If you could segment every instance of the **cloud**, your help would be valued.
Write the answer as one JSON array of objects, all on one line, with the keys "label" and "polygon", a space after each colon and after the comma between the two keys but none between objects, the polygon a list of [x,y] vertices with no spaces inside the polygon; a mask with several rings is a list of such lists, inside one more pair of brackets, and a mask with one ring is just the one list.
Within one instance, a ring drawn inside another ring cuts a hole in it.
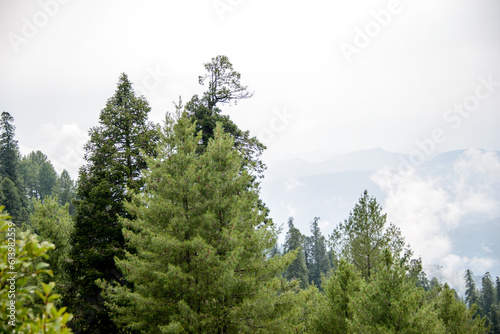
[{"label": "cloud", "polygon": [[59,127],[51,123],[48,123],[41,126],[39,133],[41,144],[40,150],[48,156],[59,174],[64,168],[69,172],[73,179],[76,179],[78,175],[78,169],[85,163],[83,158],[85,152],[83,148],[85,144],[88,140],[88,136],[86,131],[80,129],[77,124],[64,124]]},{"label": "cloud", "polygon": [[305,187],[305,184],[299,181],[297,178],[292,177],[285,181],[284,180],[284,184],[287,191],[291,191],[297,188],[301,187]]},{"label": "cloud", "polygon": [[[452,241],[449,235],[455,229],[465,222],[464,217],[469,214],[481,214],[491,218],[498,217],[500,200],[498,183],[500,172],[500,159],[496,153],[476,150],[470,150],[465,152],[453,163],[453,167],[446,177],[423,177],[414,172],[407,177],[400,176],[394,171],[386,169],[376,172],[372,177],[373,181],[378,184],[387,196],[384,207],[388,214],[388,220],[400,227],[403,234],[417,257],[421,255],[425,270],[430,278],[435,276],[451,285],[460,291],[463,284],[462,276],[465,269],[469,268],[477,272],[484,272],[497,263],[497,259],[482,257],[467,258],[454,253]],[[436,269],[438,264],[441,269]]]}]

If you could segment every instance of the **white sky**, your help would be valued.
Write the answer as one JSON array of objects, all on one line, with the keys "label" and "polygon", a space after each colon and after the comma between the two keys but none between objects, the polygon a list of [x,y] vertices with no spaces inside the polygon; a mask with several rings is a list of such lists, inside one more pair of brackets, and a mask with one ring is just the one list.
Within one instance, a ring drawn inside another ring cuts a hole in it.
[{"label": "white sky", "polygon": [[[59,172],[66,167],[75,178],[88,128],[97,124],[99,112],[113,93],[120,73],[127,73],[137,89],[142,91],[152,106],[151,118],[159,123],[181,94],[185,102],[204,89],[197,82],[197,76],[204,73],[203,63],[220,54],[227,55],[237,71],[242,74],[242,82],[255,92],[254,98],[225,109],[240,127],[260,137],[268,146],[267,160],[309,151],[349,151],[378,147],[391,151],[408,153],[418,148],[414,141],[429,138],[434,129],[443,128],[447,140],[436,147],[436,151],[470,148],[500,150],[498,127],[500,123],[500,86],[487,98],[455,129],[442,118],[447,109],[473,95],[481,77],[500,82],[500,2],[492,0],[352,1],[293,1],[229,0],[179,1],[0,0],[0,109],[14,116],[18,139],[24,153],[38,149],[48,154]],[[347,60],[340,48],[343,42],[354,46],[357,30],[371,29],[368,44]],[[393,12],[382,27],[375,22],[374,14],[395,7]],[[292,115],[284,122],[274,120],[276,112]],[[149,73],[155,69],[161,74],[155,82]]]}]

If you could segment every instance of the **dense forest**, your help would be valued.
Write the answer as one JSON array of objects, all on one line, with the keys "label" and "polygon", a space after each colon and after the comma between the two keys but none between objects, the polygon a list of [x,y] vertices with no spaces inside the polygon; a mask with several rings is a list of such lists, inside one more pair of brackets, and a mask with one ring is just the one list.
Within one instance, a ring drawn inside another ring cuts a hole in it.
[{"label": "dense forest", "polygon": [[74,181],[66,170],[58,174],[45,154],[37,150],[22,157],[15,135],[14,118],[6,111],[0,115],[0,202],[4,207],[0,219],[2,262],[0,266],[1,332],[48,333],[427,333],[500,333],[500,279],[486,273],[478,285],[469,269],[464,274],[465,296],[461,297],[446,283],[426,276],[419,258],[415,258],[398,227],[389,223],[378,201],[364,190],[348,217],[326,237],[321,233],[318,216],[311,220],[309,236],[303,235],[290,217],[284,244],[279,246],[280,224],[269,219],[269,209],[259,196],[262,177],[266,167],[260,157],[266,147],[222,113],[222,106],[253,96],[226,56],[217,56],[204,66],[206,71],[198,80],[206,88],[202,96],[194,95],[185,105],[180,98],[173,113],[167,113],[163,125],[148,121],[149,105],[145,98],[136,94],[126,74],[121,74],[114,95],[107,100],[96,125],[90,129],[84,157],[86,164],[80,168],[78,180]]}]

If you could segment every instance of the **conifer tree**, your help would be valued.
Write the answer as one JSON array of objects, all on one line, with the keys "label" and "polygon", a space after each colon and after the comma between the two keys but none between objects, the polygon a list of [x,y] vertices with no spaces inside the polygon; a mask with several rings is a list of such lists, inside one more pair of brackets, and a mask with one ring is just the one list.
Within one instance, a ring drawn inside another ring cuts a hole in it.
[{"label": "conifer tree", "polygon": [[427,303],[425,299],[425,293],[423,289],[416,287],[414,280],[408,278],[407,273],[409,268],[407,262],[393,256],[387,247],[380,255],[380,260],[377,266],[377,270],[373,271],[368,282],[362,285],[360,291],[350,300],[349,308],[353,318],[348,320],[349,333],[445,333],[444,325],[440,320],[431,303]]},{"label": "conifer tree", "polygon": [[454,290],[450,289],[447,283],[445,283],[435,302],[435,307],[438,313],[438,317],[444,324],[446,328],[446,333],[468,334],[469,333],[487,333],[487,329],[485,326],[485,318],[475,317],[477,305],[473,304],[469,310],[466,305],[466,304],[461,301],[456,299]]},{"label": "conifer tree", "polygon": [[147,101],[142,97],[137,97],[126,74],[121,74],[118,85],[114,95],[107,102],[99,117],[99,125],[90,129],[90,139],[85,148],[86,152],[85,157],[87,164],[80,169],[77,194],[74,232],[71,239],[72,247],[70,257],[72,261],[69,269],[72,285],[76,289],[68,299],[75,313],[74,328],[89,333],[111,333],[117,331],[109,317],[100,295],[101,289],[94,283],[98,279],[121,279],[121,275],[116,269],[114,257],[123,255],[124,243],[119,217],[132,217],[124,208],[123,202],[129,198],[132,191],[142,188],[144,183],[140,175],[141,170],[146,167],[144,154],[152,154],[156,131],[147,119],[150,108]]},{"label": "conifer tree", "polygon": [[[28,219],[27,212],[28,202],[26,197],[25,190],[19,171],[20,154],[17,140],[15,140],[15,133],[14,118],[7,112],[2,112],[0,119],[0,175],[3,185],[3,196],[7,202],[5,203],[6,209],[12,217],[13,221],[19,226]],[[7,180],[12,181],[11,185]]]},{"label": "conifer tree", "polygon": [[310,230],[312,235],[307,237],[308,249],[309,253],[308,257],[309,283],[314,284],[320,287],[322,282],[321,277],[322,275],[326,275],[331,268],[330,261],[327,252],[326,243],[326,239],[321,232],[318,222],[320,218],[319,217],[315,217],[311,224]]},{"label": "conifer tree", "polygon": [[222,104],[236,104],[238,100],[249,98],[253,95],[247,88],[240,83],[241,75],[233,67],[227,56],[220,55],[211,59],[211,62],[204,64],[206,72],[204,75],[199,77],[199,83],[203,85],[207,84],[207,89],[203,94],[201,98],[195,94],[190,101],[185,105],[185,110],[196,125],[196,132],[202,131],[202,136],[200,143],[199,152],[205,149],[211,137],[213,138],[216,123],[220,122],[224,130],[233,137],[235,147],[241,152],[244,158],[242,163],[243,167],[254,173],[254,176],[260,176],[266,167],[260,159],[260,157],[265,147],[256,137],[251,137],[248,131],[243,131],[226,115],[222,115],[222,111],[219,106]]},{"label": "conifer tree", "polygon": [[306,288],[308,284],[309,278],[308,280],[309,274],[305,260],[304,246],[304,242],[305,236],[294,226],[292,217],[290,217],[288,222],[289,229],[285,237],[284,253],[293,252],[297,252],[297,256],[291,264],[285,271],[285,278],[289,280],[298,279],[300,283],[301,288]]},{"label": "conifer tree", "polygon": [[10,178],[6,177],[2,180],[1,188],[4,201],[3,203],[0,203],[0,205],[4,205],[6,210],[13,218],[14,223],[19,227],[21,226],[22,222],[20,218],[22,211],[22,206],[21,197],[19,196],[18,189]]},{"label": "conifer tree", "polygon": [[74,215],[75,208],[71,201],[75,198],[75,184],[67,170],[63,170],[61,174],[57,179],[52,191],[52,195],[57,197],[59,201],[59,204],[63,206],[67,204],[69,205],[69,211],[70,215]]},{"label": "conifer tree", "polygon": [[124,219],[124,234],[129,245],[135,252],[126,252],[126,258],[116,263],[130,285],[103,284],[116,323],[125,330],[147,333],[258,333],[279,332],[286,329],[286,321],[295,307],[292,301],[294,293],[288,292],[289,284],[279,275],[292,260],[291,254],[269,258],[266,253],[275,244],[277,236],[273,226],[264,224],[264,213],[258,209],[258,190],[247,171],[241,171],[242,156],[233,148],[233,140],[217,125],[214,137],[208,144],[205,152],[198,154],[197,149],[201,134],[194,135],[195,127],[184,114],[176,123],[169,117],[157,151],[159,156],[148,160],[145,191],[135,196],[128,208],[138,219],[134,221]]},{"label": "conifer tree", "polygon": [[3,178],[9,178],[19,189],[20,184],[18,168],[19,164],[19,149],[17,140],[15,140],[15,133],[14,118],[7,112],[2,112],[0,119],[0,175]]},{"label": "conifer tree", "polygon": [[337,257],[343,257],[347,259],[356,266],[364,278],[369,278],[377,268],[379,263],[381,263],[383,250],[387,248],[394,257],[402,257],[406,256],[404,248],[404,240],[401,236],[400,230],[392,224],[386,225],[387,214],[382,214],[382,209],[374,197],[369,197],[368,193],[366,189],[347,219],[336,228],[330,238],[331,243]]},{"label": "conifer tree", "polygon": [[330,277],[323,283],[324,293],[318,306],[317,305],[315,316],[313,322],[314,333],[324,333],[341,334],[348,333],[348,326],[349,322],[352,318],[352,312],[350,309],[350,302],[359,291],[363,283],[362,279],[359,273],[353,265],[342,258],[339,262],[338,267]]}]

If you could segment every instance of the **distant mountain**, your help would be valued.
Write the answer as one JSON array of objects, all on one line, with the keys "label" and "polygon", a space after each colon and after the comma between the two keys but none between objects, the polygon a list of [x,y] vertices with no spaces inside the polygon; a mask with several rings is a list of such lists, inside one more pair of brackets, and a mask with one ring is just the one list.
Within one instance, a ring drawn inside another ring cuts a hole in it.
[{"label": "distant mountain", "polygon": [[[271,210],[270,215],[276,223],[281,224],[286,228],[286,223],[289,216],[293,216],[297,227],[305,234],[309,235],[309,224],[316,216],[321,218],[320,227],[327,237],[338,223],[346,219],[365,189],[384,206],[388,195],[373,179],[373,175],[384,167],[397,172],[402,160],[408,160],[408,155],[389,152],[378,148],[348,153],[328,155],[322,162],[317,152],[310,155],[316,162],[306,161],[302,159],[291,159],[267,162],[268,168],[262,186],[262,198]],[[465,178],[454,169],[457,163],[468,157],[464,149],[440,154],[421,164],[416,170],[418,177],[446,193],[450,201],[461,195],[456,193],[456,182],[462,182],[461,189],[468,194],[489,189],[481,196],[472,198],[466,205],[474,206],[473,200],[500,201],[500,184],[489,180],[495,172],[490,170],[487,175],[472,171]],[[457,227],[447,227],[442,230],[448,232],[454,254],[468,259],[481,258],[493,258],[497,262],[489,268],[495,276],[500,274],[500,217],[491,218],[491,213],[473,212],[464,216],[452,225]],[[490,158],[495,156],[500,167],[500,152],[490,152]],[[475,150],[476,155],[485,154],[485,150]],[[280,241],[282,242],[286,231],[284,229]],[[470,164],[484,162],[470,160]]]},{"label": "distant mountain", "polygon": [[[268,163],[268,170],[265,176],[270,179],[282,179],[312,175],[324,174],[328,174],[351,171],[375,171],[384,167],[396,167],[400,162],[400,158],[405,158],[408,156],[403,154],[393,153],[378,148],[342,154],[337,154],[319,162],[308,162],[302,159],[293,159],[274,161]],[[314,158],[319,159],[317,153]]]}]

